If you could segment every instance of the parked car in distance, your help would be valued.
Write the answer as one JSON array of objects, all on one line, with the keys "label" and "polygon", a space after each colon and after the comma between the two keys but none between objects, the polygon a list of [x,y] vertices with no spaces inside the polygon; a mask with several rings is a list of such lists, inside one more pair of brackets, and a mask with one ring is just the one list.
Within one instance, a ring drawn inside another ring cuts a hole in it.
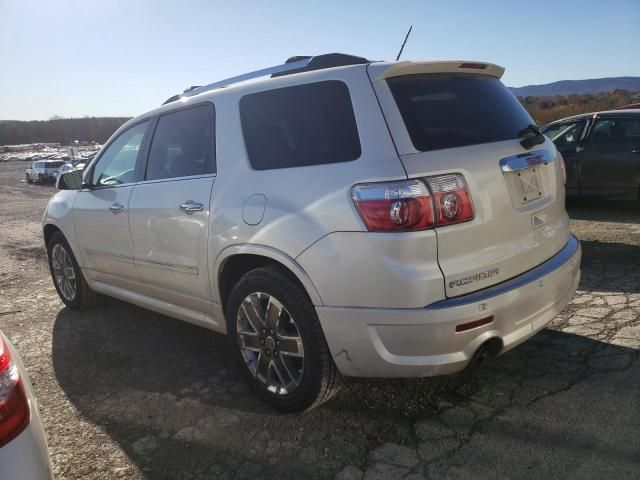
[{"label": "parked car in distance", "polygon": [[20,359],[4,335],[0,331],[0,478],[7,479],[51,480],[53,476],[45,436],[39,416],[37,404],[31,384]]},{"label": "parked car in distance", "polygon": [[310,408],[332,397],[343,376],[416,377],[453,373],[515,347],[546,326],[570,301],[579,283],[581,248],[568,226],[561,156],[501,81],[503,67],[477,62],[375,62],[349,55],[331,54],[312,57],[295,57],[283,65],[189,90],[121,126],[81,175],[75,171],[63,174],[43,218],[43,230],[53,282],[62,300],[70,309],[92,306],[98,294],[108,295],[227,334],[231,352],[256,394],[275,407],[289,412]]},{"label": "parked car in distance", "polygon": [[598,195],[617,198],[640,200],[640,109],[624,109],[578,115],[556,121],[542,128],[543,133],[551,139],[562,154],[565,162],[567,179],[566,184],[568,194],[591,195]]},{"label": "parked car in distance", "polygon": [[26,174],[26,182],[31,183],[36,182],[40,183],[51,182],[55,182],[60,170],[66,163],[64,160],[39,160],[33,162],[31,168],[27,169]]}]

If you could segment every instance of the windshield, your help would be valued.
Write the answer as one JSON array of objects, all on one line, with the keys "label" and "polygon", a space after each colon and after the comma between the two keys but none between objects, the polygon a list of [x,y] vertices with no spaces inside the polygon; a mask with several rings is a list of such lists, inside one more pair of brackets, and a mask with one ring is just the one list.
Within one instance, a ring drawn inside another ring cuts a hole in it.
[{"label": "windshield", "polygon": [[503,84],[496,78],[484,75],[454,74],[420,74],[391,78],[387,81],[401,114],[413,144],[418,151],[426,151],[501,141],[518,138],[518,132],[535,123],[519,102]]},{"label": "windshield", "polygon": [[54,162],[48,162],[47,165],[48,168],[56,168],[60,167],[66,163],[63,161],[56,161]]}]

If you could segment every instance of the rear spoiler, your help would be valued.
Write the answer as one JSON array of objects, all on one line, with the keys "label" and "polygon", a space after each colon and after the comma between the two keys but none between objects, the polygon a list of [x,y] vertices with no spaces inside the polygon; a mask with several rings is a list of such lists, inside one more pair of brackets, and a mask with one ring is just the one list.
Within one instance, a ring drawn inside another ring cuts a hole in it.
[{"label": "rear spoiler", "polygon": [[501,78],[505,70],[503,67],[494,64],[482,62],[460,61],[410,62],[412,61],[405,61],[392,64],[379,75],[376,77],[375,81],[380,81],[388,78],[407,75],[439,73],[469,73],[485,75]]}]

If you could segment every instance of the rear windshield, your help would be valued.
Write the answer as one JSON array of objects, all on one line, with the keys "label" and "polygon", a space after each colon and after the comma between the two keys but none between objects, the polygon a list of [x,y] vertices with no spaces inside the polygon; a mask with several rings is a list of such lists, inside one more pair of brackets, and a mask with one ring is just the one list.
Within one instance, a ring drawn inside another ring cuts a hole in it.
[{"label": "rear windshield", "polygon": [[500,141],[518,138],[518,132],[530,124],[535,123],[518,101],[498,79],[483,75],[455,74],[425,74],[390,78],[387,81],[401,114],[414,147],[420,151],[427,151]]}]

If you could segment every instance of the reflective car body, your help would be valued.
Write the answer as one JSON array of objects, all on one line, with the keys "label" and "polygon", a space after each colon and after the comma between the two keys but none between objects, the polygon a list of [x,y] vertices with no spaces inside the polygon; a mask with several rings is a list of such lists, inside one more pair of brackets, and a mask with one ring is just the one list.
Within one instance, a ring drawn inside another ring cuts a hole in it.
[{"label": "reflective car body", "polygon": [[[0,361],[4,366],[0,376],[7,375],[16,383],[14,387],[9,387],[7,382],[3,382],[0,386],[0,451],[0,477],[4,479],[53,480],[53,475],[45,435],[40,419],[36,397],[23,364],[15,349],[11,345],[0,331],[0,358],[9,359],[8,363]],[[24,418],[18,423],[15,412],[20,409],[24,409]],[[4,411],[10,409],[12,413]]]}]

